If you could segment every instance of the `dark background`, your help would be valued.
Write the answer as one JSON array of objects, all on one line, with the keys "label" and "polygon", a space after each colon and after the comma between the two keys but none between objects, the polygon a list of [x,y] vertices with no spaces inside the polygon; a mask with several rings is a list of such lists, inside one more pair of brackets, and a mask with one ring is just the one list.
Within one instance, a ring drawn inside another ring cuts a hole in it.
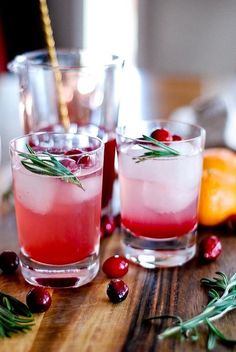
[{"label": "dark background", "polygon": [[22,0],[18,1],[14,0],[1,0],[0,3],[0,68],[1,72],[6,69],[6,63],[13,59],[17,55],[29,51],[39,49],[45,47],[44,33],[42,28],[42,24],[40,14],[39,4],[38,0]]}]

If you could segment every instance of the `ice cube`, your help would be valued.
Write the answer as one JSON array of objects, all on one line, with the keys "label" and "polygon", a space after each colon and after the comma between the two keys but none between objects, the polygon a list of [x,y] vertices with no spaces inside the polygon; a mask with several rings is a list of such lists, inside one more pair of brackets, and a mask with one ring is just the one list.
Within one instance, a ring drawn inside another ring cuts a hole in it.
[{"label": "ice cube", "polygon": [[196,155],[198,152],[197,148],[190,142],[186,142],[182,141],[182,142],[175,143],[171,143],[167,146],[177,151],[183,156],[187,156]]},{"label": "ice cube", "polygon": [[53,206],[54,202],[58,189],[56,182],[52,178],[45,176],[37,175],[27,171],[28,170],[23,170],[23,166],[19,169],[13,171],[14,179],[14,187],[15,195],[20,202],[27,208],[36,213],[44,214],[48,212]]},{"label": "ice cube", "polygon": [[[200,154],[189,156],[185,156],[166,158],[159,158],[142,161],[138,163],[132,158],[140,156],[140,149],[130,147],[130,148],[119,154],[119,170],[125,177],[153,182],[157,182],[163,185],[170,187],[174,186],[179,187],[193,187],[198,185],[201,176],[202,158]],[[185,147],[179,147],[183,151],[185,148],[185,152],[192,150],[193,145],[185,143]]]},{"label": "ice cube", "polygon": [[145,207],[157,213],[163,213],[178,212],[188,207],[194,200],[196,196],[196,189],[188,190],[175,188],[171,189],[167,186],[158,184],[153,182],[143,182],[142,196]]},{"label": "ice cube", "polygon": [[60,187],[58,195],[56,200],[58,204],[72,204],[74,203],[75,205],[88,200],[98,195],[101,191],[101,184],[102,180],[101,175],[93,176],[90,175],[89,177],[80,178],[80,180],[83,186],[84,190],[77,186],[76,185],[59,180],[60,184]]}]

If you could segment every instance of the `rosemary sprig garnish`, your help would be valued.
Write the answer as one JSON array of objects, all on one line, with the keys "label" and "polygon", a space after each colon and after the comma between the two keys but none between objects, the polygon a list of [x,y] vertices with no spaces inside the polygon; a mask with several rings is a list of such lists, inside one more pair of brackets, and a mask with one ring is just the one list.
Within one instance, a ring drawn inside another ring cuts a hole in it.
[{"label": "rosemary sprig garnish", "polygon": [[0,291],[0,338],[7,337],[11,337],[13,333],[24,332],[31,329],[34,324],[34,319],[30,311],[27,306],[15,298]]},{"label": "rosemary sprig garnish", "polygon": [[[30,146],[26,144],[27,150],[28,148],[29,153],[24,153],[22,152],[18,155],[24,158],[21,162],[24,167],[28,170],[36,174],[49,176],[60,177],[66,182],[74,184],[78,186],[84,190],[82,184],[78,178],[68,169],[64,166],[51,154],[47,152],[42,152],[39,157]],[[45,157],[42,156],[45,155]]]},{"label": "rosemary sprig garnish", "polygon": [[[209,333],[208,336],[207,349],[210,350],[214,349],[217,339],[226,344],[236,344],[236,340],[226,337],[213,323],[213,321],[217,320],[224,316],[228,312],[236,308],[236,273],[229,278],[222,272],[216,272],[217,276],[212,279],[208,278],[202,278],[201,283],[209,288],[208,294],[211,299],[203,311],[198,315],[187,321],[183,321],[177,316],[172,317],[178,322],[173,326],[168,328],[157,337],[161,340],[171,336],[177,336],[183,339],[189,338],[193,341],[198,340],[199,336],[197,329],[199,326],[205,324],[208,328]],[[168,316],[159,316],[146,319],[146,320],[171,318]]]},{"label": "rosemary sprig garnish", "polygon": [[153,138],[145,135],[142,135],[143,139],[150,142],[155,145],[159,147],[161,149],[154,149],[146,146],[140,143],[138,145],[143,148],[149,151],[147,152],[146,152],[142,155],[138,157],[133,158],[137,163],[142,161],[159,157],[164,157],[179,156],[180,154],[178,151],[172,148],[161,142],[160,142]]}]

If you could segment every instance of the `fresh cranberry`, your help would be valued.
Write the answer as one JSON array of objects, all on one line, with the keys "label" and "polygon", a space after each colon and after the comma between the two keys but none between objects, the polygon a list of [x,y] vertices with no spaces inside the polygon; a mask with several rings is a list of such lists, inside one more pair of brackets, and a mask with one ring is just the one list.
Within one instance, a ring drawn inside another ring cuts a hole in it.
[{"label": "fresh cranberry", "polygon": [[19,259],[16,253],[12,251],[8,250],[4,251],[0,254],[0,267],[4,274],[12,274],[17,270],[19,263]]},{"label": "fresh cranberry", "polygon": [[91,167],[92,165],[92,161],[89,155],[86,155],[82,156],[80,159],[79,157],[78,164],[83,166],[84,167]]},{"label": "fresh cranberry", "polygon": [[79,149],[73,149],[69,150],[63,153],[66,155],[72,156],[70,158],[77,162],[78,162],[79,158],[82,153],[83,152]]},{"label": "fresh cranberry", "polygon": [[49,292],[46,288],[40,287],[34,287],[28,292],[26,298],[26,302],[29,308],[32,313],[40,313],[44,312],[48,310],[51,304],[51,296]]},{"label": "fresh cranberry", "polygon": [[30,137],[28,144],[31,148],[34,148],[36,146],[34,142],[33,142],[31,138]]},{"label": "fresh cranberry", "polygon": [[112,279],[109,283],[107,289],[107,294],[109,298],[112,303],[117,303],[121,302],[126,299],[127,295],[128,295],[129,289],[126,283],[120,279]]},{"label": "fresh cranberry", "polygon": [[117,255],[110,257],[103,263],[102,269],[105,274],[109,277],[112,278],[119,278],[125,275],[128,271],[129,264],[127,259],[125,257]]},{"label": "fresh cranberry", "polygon": [[64,159],[60,160],[60,162],[61,164],[72,172],[74,172],[78,170],[78,166],[76,162],[74,161],[76,160],[70,159]]},{"label": "fresh cranberry", "polygon": [[210,236],[203,239],[200,244],[200,256],[204,261],[208,262],[216,260],[216,259],[221,253],[222,249],[222,245],[220,239],[216,236]]},{"label": "fresh cranberry", "polygon": [[69,150],[63,153],[66,155],[79,155],[83,152],[79,149],[73,149]]},{"label": "fresh cranberry", "polygon": [[171,133],[167,130],[163,128],[159,129],[154,130],[151,134],[151,137],[157,140],[158,141],[172,141],[172,137]]},{"label": "fresh cranberry", "polygon": [[93,146],[89,146],[84,148],[83,147],[83,151],[90,152],[94,150],[95,149],[97,149],[92,147]]},{"label": "fresh cranberry", "polygon": [[172,137],[172,140],[175,141],[181,141],[182,139],[182,137],[178,135],[174,134]]},{"label": "fresh cranberry", "polygon": [[116,228],[116,223],[113,215],[104,215],[102,216],[101,221],[101,237],[106,236],[111,236],[115,230]]},{"label": "fresh cranberry", "polygon": [[[71,149],[73,150],[69,150],[64,153],[65,155],[69,155],[71,159],[72,159],[78,164],[83,166],[84,167],[90,167],[92,163],[91,160],[90,156],[88,155],[81,156],[81,155],[83,152],[82,150],[78,149]],[[87,147],[86,150],[86,151],[90,151],[90,148],[91,147]],[[89,150],[87,150],[88,148]]]}]

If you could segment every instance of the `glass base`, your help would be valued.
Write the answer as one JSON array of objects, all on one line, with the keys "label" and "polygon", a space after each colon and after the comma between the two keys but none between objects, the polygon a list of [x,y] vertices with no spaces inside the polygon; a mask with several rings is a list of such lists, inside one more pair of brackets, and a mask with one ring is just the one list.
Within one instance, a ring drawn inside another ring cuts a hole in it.
[{"label": "glass base", "polygon": [[165,238],[159,239],[150,239],[143,237],[138,237],[133,235],[130,231],[123,227],[122,228],[122,244],[124,253],[127,258],[132,261],[141,266],[149,269],[160,268],[180,266],[187,262],[194,257],[196,250],[196,231],[189,232],[185,235],[178,237],[166,239]]},{"label": "glass base", "polygon": [[81,261],[72,264],[62,265],[50,265],[41,263],[33,260],[21,252],[20,255],[20,261],[22,274],[25,280],[32,285],[54,288],[75,288],[86,284],[94,279],[98,272],[99,268],[99,258],[97,254],[94,254]]}]

